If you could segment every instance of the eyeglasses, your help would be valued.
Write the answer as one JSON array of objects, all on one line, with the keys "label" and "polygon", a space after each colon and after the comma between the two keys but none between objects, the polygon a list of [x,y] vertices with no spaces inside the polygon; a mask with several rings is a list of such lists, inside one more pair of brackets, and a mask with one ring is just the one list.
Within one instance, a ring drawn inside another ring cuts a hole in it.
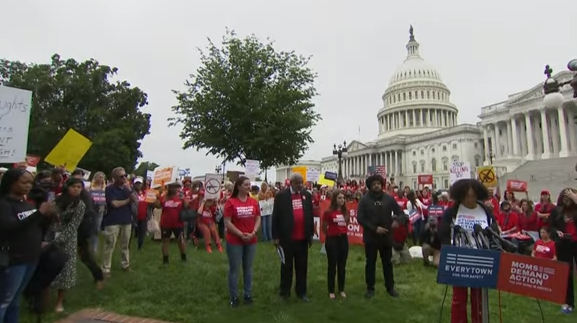
[{"label": "eyeglasses", "polygon": [[121,174],[123,175],[118,175],[119,178],[125,178],[128,176],[125,174]]}]

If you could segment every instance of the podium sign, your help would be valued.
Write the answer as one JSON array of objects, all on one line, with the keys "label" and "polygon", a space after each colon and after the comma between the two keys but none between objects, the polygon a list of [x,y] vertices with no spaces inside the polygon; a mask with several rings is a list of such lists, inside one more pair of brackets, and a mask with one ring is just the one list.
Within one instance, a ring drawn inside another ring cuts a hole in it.
[{"label": "podium sign", "polygon": [[569,267],[567,263],[509,253],[505,253],[501,255],[500,264],[500,270],[497,288],[500,290],[529,297],[537,298],[548,301],[561,304],[565,303]]},{"label": "podium sign", "polygon": [[446,245],[442,247],[437,278],[437,282],[441,284],[464,287],[494,289],[561,304],[565,303],[569,267],[567,263],[532,257],[518,254],[497,252],[498,251],[464,248]]},{"label": "podium sign", "polygon": [[464,248],[452,246],[442,246],[437,278],[437,283],[447,285],[478,288],[488,288],[493,289],[497,288],[499,267],[499,262],[501,253],[496,251],[479,249]]}]

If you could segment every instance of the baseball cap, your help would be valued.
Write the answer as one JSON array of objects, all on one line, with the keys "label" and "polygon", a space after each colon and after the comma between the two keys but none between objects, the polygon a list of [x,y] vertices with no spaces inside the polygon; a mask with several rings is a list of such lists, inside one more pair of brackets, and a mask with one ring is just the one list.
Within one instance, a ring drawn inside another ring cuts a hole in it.
[{"label": "baseball cap", "polygon": [[143,178],[141,177],[136,177],[134,180],[135,185],[137,183],[141,183],[142,185],[143,181]]}]

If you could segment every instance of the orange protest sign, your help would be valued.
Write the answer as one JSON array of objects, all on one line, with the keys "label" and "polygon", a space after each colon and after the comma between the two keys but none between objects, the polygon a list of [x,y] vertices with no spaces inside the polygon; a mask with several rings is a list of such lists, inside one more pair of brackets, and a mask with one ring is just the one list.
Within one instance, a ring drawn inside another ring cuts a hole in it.
[{"label": "orange protest sign", "polygon": [[177,177],[176,171],[177,171],[175,166],[170,166],[168,167],[157,167],[154,171],[153,177],[152,179],[151,188],[158,188],[170,184],[174,183]]},{"label": "orange protest sign", "polygon": [[159,191],[151,189],[150,189],[146,191],[145,200],[145,202],[149,203],[153,203],[156,202]]},{"label": "orange protest sign", "polygon": [[522,255],[510,253],[502,253],[500,259],[499,271],[497,289],[503,291],[549,301],[561,304],[565,303],[569,266],[567,263],[540,258],[534,258]]},{"label": "orange protest sign", "polygon": [[527,192],[528,185],[526,181],[514,180],[508,180],[507,183],[507,191],[514,192]]}]

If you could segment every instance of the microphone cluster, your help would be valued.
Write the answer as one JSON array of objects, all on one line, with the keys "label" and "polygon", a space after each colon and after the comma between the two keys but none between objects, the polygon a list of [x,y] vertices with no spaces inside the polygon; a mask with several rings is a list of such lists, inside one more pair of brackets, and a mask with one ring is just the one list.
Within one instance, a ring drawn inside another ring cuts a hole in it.
[{"label": "microphone cluster", "polygon": [[483,229],[480,224],[475,224],[473,228],[473,232],[470,234],[459,225],[455,225],[453,229],[453,234],[454,244],[457,246],[480,249],[486,249],[506,252],[513,253],[517,252],[518,248],[515,244],[501,237],[499,228],[496,222]]}]

